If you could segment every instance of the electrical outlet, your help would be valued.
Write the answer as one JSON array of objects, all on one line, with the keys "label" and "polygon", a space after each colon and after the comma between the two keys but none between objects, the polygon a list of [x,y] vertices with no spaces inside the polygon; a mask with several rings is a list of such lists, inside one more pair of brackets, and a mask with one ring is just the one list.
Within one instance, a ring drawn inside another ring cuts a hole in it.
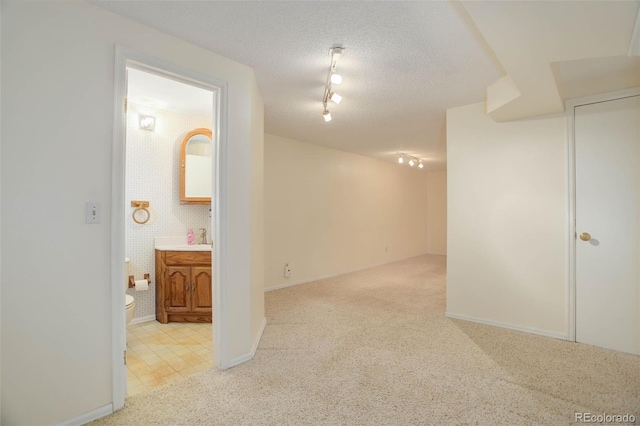
[{"label": "electrical outlet", "polygon": [[86,223],[91,224],[99,224],[101,221],[101,206],[99,202],[93,202],[89,201],[91,202],[86,202]]},{"label": "electrical outlet", "polygon": [[289,278],[291,274],[291,268],[288,263],[286,263],[284,269],[284,276],[285,278]]}]

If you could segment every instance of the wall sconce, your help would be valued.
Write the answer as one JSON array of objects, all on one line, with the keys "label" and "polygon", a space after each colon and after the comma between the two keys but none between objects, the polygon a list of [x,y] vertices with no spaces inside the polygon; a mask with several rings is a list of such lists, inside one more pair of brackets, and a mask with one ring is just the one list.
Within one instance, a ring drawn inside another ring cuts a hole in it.
[{"label": "wall sconce", "polygon": [[322,115],[326,122],[331,121],[331,116],[327,106],[328,100],[330,100],[337,104],[341,103],[342,97],[337,93],[333,92],[332,84],[339,85],[342,81],[342,76],[336,73],[336,65],[338,60],[344,53],[344,47],[335,46],[329,49],[329,55],[331,58],[331,62],[327,78],[322,102],[323,106]]},{"label": "wall sconce", "polygon": [[140,127],[141,130],[145,130],[154,131],[155,127],[155,122],[156,120],[154,116],[139,115],[139,119]]},{"label": "wall sconce", "polygon": [[407,155],[403,153],[399,153],[397,154],[398,158],[398,163],[400,164],[404,164],[406,159],[410,167],[412,167],[417,164],[418,164],[418,168],[423,169],[424,167],[423,160],[413,156]]}]

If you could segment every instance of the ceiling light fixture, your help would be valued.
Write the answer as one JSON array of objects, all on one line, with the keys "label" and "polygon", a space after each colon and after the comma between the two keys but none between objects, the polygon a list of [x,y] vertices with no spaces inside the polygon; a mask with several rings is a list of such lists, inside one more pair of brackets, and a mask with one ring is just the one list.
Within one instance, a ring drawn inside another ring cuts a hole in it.
[{"label": "ceiling light fixture", "polygon": [[413,167],[416,163],[418,164],[418,168],[423,169],[424,167],[423,160],[413,156],[402,153],[397,153],[398,159],[398,163],[400,164],[404,164],[405,160],[409,160],[407,162],[409,166]]},{"label": "ceiling light fixture", "polygon": [[322,99],[323,109],[322,115],[326,122],[331,121],[331,116],[327,108],[327,104],[329,99],[338,105],[342,100],[342,96],[332,91],[332,84],[340,84],[342,81],[342,76],[336,73],[336,66],[337,62],[344,53],[344,48],[340,46],[335,46],[329,49],[329,55],[331,58],[331,62],[325,86],[324,94]]}]

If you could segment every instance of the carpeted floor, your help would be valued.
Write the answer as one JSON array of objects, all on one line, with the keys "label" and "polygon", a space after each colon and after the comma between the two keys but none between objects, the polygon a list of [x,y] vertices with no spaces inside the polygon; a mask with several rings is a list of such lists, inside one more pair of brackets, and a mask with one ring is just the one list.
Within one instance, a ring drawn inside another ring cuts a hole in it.
[{"label": "carpeted floor", "polygon": [[254,360],[226,371],[206,371],[143,395],[127,399],[125,409],[95,423],[101,425],[242,425],[246,424],[289,425],[335,424],[354,425],[474,424],[489,425],[557,425],[574,423],[574,413],[609,414],[633,414],[640,419],[640,357],[612,351],[494,327],[445,318],[445,256],[422,256],[389,265],[267,293],[266,298],[267,325]]}]

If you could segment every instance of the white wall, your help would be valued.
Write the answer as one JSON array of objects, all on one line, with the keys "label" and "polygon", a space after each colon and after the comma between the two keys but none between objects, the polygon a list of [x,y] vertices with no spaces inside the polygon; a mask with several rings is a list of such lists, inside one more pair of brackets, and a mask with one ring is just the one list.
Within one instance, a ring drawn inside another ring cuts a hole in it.
[{"label": "white wall", "polygon": [[[421,170],[321,147],[267,134],[265,138],[265,290],[338,274],[365,267],[427,253],[427,173]],[[292,269],[291,278],[284,278],[284,265],[288,262]]]},{"label": "white wall", "polygon": [[[1,343],[2,339],[1,325],[0,327],[0,423],[2,418],[2,385],[1,387],[2,379],[2,355],[2,347]],[[2,185],[1,182],[2,171],[1,173],[1,163],[2,165],[1,156],[2,138],[3,128],[1,124],[2,122],[2,116],[1,101],[0,104],[0,189]],[[2,43],[0,43],[0,99],[2,99],[2,88],[1,90],[2,74],[1,72],[2,68],[2,49],[1,47]],[[2,16],[3,2],[0,0],[0,34],[2,34]],[[1,266],[2,262],[1,253],[2,251],[0,243],[0,278],[2,275]],[[1,222],[1,201],[2,199],[0,190],[0,224]],[[2,318],[1,311],[1,295],[0,298],[0,318]],[[0,296],[2,292],[1,278],[0,281]],[[1,227],[0,225],[0,242],[1,240]]]},{"label": "white wall", "polygon": [[427,250],[429,254],[447,255],[447,171],[430,171],[427,175]]},{"label": "white wall", "polygon": [[[251,315],[260,312],[249,297],[251,289],[262,284],[262,276],[253,272],[250,253],[254,242],[250,231],[251,217],[261,213],[250,209],[256,179],[247,163],[260,141],[251,136],[262,130],[262,122],[250,113],[261,104],[251,69],[180,40],[122,18],[83,2],[2,2],[2,186],[2,363],[2,424],[54,424],[106,406],[112,402],[111,291],[111,159],[113,123],[114,55],[116,43],[228,83],[228,146],[225,168],[227,203],[226,249],[227,291],[229,360],[251,352]],[[102,202],[102,224],[85,225],[84,208],[87,200]]]},{"label": "white wall", "polygon": [[496,123],[485,114],[484,103],[447,110],[448,246],[447,294],[447,314],[531,330],[561,337],[567,334],[567,315],[568,215],[566,119],[564,115],[503,123]]},{"label": "white wall", "polygon": [[[149,273],[151,278],[149,290],[136,292],[134,288],[127,291],[135,298],[135,318],[155,316],[155,261],[154,238],[160,236],[184,236],[185,240],[189,228],[193,229],[198,242],[201,228],[206,228],[209,241],[211,234],[211,220],[209,216],[210,205],[180,205],[180,155],[182,140],[187,133],[197,128],[212,128],[212,116],[199,117],[145,106],[129,101],[127,111],[125,201],[125,255],[130,258],[130,273],[137,279],[142,279],[145,273]],[[130,207],[132,200],[149,201],[150,218],[146,224],[138,224],[131,217],[134,207]],[[156,124],[154,132],[139,128],[138,114],[156,116]]]}]

